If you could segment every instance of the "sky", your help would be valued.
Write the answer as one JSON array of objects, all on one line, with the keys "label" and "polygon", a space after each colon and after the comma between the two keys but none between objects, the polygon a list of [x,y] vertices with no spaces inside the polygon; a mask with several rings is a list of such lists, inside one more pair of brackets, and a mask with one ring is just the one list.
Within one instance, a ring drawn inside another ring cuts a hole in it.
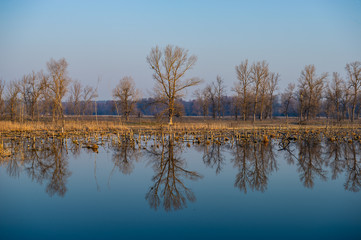
[{"label": "sky", "polygon": [[[112,100],[112,90],[122,77],[131,76],[145,97],[151,96],[154,83],[151,70],[145,59],[153,47],[158,46],[162,48],[169,44],[187,49],[191,55],[197,55],[198,61],[185,77],[198,77],[204,80],[202,87],[215,80],[218,74],[225,80],[228,95],[233,94],[231,89],[237,80],[235,66],[247,59],[251,62],[265,60],[269,63],[270,71],[279,73],[281,77],[279,91],[283,91],[289,82],[296,83],[301,71],[305,65],[314,64],[318,73],[327,72],[338,72],[345,76],[345,64],[355,61],[361,61],[361,0],[318,1],[314,0],[286,1],[257,0],[241,1],[224,0],[144,1],[47,1],[0,0],[0,78],[7,82],[18,79],[32,71],[46,70],[46,62],[52,58],[56,59],[65,58],[68,63],[69,76],[73,79],[94,87],[98,86],[98,100]],[[195,87],[188,90],[186,99],[192,98]]]}]

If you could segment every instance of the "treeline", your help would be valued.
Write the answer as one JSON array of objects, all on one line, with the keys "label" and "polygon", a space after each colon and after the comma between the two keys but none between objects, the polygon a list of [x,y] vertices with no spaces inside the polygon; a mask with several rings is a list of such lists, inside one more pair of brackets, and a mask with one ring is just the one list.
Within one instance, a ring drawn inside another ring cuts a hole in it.
[{"label": "treeline", "polygon": [[[44,116],[51,116],[53,121],[64,120],[65,107],[69,113],[80,115],[81,114],[92,114],[93,110],[92,106],[97,95],[97,90],[89,86],[82,86],[82,84],[76,81],[72,81],[68,74],[67,68],[69,63],[63,58],[58,60],[51,59],[46,63],[47,69],[46,73],[42,70],[26,74],[19,80],[12,80],[6,83],[0,79],[0,115],[1,119],[9,119],[13,121],[38,120]],[[69,97],[67,103],[63,103],[67,95]]]},{"label": "treeline", "polygon": [[[217,118],[229,116],[242,120],[257,120],[270,119],[274,116],[296,116],[302,121],[316,118],[322,116],[338,120],[347,119],[353,121],[358,118],[361,112],[361,62],[357,61],[346,64],[344,73],[317,73],[315,65],[305,66],[296,82],[288,84],[284,91],[279,91],[280,74],[270,71],[267,61],[260,61],[250,64],[247,59],[235,67],[235,75],[237,79],[232,87],[226,86],[221,76],[217,76],[215,80],[204,87],[193,91],[193,100],[184,101],[180,92],[183,88],[197,85],[201,82],[198,78],[179,86],[175,86],[173,95],[169,98],[171,89],[163,91],[162,86],[167,85],[161,81],[164,74],[157,70],[154,77],[156,81],[155,96],[143,99],[140,92],[136,87],[131,76],[123,77],[113,89],[113,99],[108,101],[96,101],[98,87],[84,86],[79,81],[72,81],[67,72],[68,64],[64,58],[59,60],[50,59],[47,63],[47,70],[26,74],[19,80],[14,80],[7,82],[0,80],[0,113],[1,119],[10,119],[14,121],[33,120],[38,120],[44,116],[51,116],[54,121],[64,119],[64,114],[77,116],[86,115],[116,115],[123,116],[125,121],[132,115],[139,117],[146,115],[152,115],[157,117],[168,116],[199,116]],[[160,49],[154,48],[147,59],[153,69],[161,58]],[[167,46],[166,51],[185,50]],[[174,80],[169,73],[168,82]],[[195,58],[190,58],[194,64]],[[167,54],[173,57],[172,52]],[[186,54],[186,50],[180,54]]]}]

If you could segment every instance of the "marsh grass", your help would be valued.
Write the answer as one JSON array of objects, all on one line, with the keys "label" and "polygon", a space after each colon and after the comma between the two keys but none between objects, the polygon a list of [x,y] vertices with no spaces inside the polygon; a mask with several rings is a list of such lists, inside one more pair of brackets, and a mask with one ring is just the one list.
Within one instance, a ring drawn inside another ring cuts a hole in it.
[{"label": "marsh grass", "polygon": [[193,117],[183,118],[170,126],[165,122],[160,121],[155,118],[144,118],[140,119],[134,118],[127,122],[122,121],[118,118],[111,117],[107,116],[101,117],[96,122],[94,117],[89,116],[85,119],[77,120],[73,118],[67,118],[64,122],[38,121],[17,122],[7,121],[0,121],[0,133],[9,132],[19,132],[24,131],[28,132],[35,131],[63,131],[61,132],[76,131],[90,132],[99,131],[140,131],[144,130],[163,131],[230,131],[241,130],[246,131],[250,130],[255,131],[263,130],[270,131],[289,131],[311,129],[321,129],[324,131],[331,131],[334,129],[359,129],[361,125],[359,121],[352,124],[345,122],[331,123],[323,119],[300,123],[295,120],[287,122],[283,119],[260,121],[254,123],[250,121],[237,121],[225,118],[221,120],[206,119],[199,117]]}]

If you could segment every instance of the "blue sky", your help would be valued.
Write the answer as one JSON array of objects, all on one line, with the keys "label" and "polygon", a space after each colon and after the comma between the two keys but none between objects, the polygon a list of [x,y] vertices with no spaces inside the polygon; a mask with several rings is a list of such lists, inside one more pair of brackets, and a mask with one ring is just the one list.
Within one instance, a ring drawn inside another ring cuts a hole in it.
[{"label": "blue sky", "polygon": [[[111,90],[122,77],[130,75],[146,96],[153,87],[152,73],[145,60],[151,48],[157,45],[163,47],[170,43],[188,49],[190,53],[198,56],[198,61],[188,75],[203,78],[207,83],[215,80],[217,75],[222,76],[227,84],[229,95],[236,78],[234,67],[246,58],[252,61],[265,60],[269,62],[271,71],[277,72],[281,74],[280,90],[284,89],[288,82],[296,82],[303,67],[308,64],[315,64],[318,73],[338,71],[344,75],[345,64],[356,60],[361,61],[361,0],[341,1],[205,1],[197,0],[188,1],[63,1],[0,1],[0,77],[7,82],[19,78],[24,74],[42,69],[46,70],[46,62],[51,58],[65,57],[69,64],[69,75],[74,79],[96,87],[98,76],[102,79],[99,86],[99,99],[111,99]],[[190,89],[188,99],[194,89]]]}]

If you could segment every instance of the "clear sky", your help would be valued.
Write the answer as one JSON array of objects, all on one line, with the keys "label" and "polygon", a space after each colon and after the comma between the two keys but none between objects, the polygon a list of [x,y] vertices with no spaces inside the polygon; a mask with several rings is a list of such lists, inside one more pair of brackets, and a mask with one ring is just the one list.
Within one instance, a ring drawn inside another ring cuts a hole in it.
[{"label": "clear sky", "polygon": [[46,69],[46,62],[51,58],[58,59],[63,57],[69,62],[69,74],[71,78],[96,87],[98,76],[102,79],[99,86],[99,99],[111,99],[111,90],[123,76],[133,76],[137,86],[147,95],[153,86],[152,72],[146,62],[146,57],[154,46],[164,47],[168,44],[176,45],[188,49],[190,53],[198,56],[198,61],[188,75],[203,78],[205,83],[215,81],[217,74],[223,77],[228,87],[228,95],[236,79],[235,66],[245,59],[252,61],[265,60],[269,62],[271,71],[280,73],[281,79],[280,90],[284,89],[288,82],[295,82],[306,64],[315,64],[318,73],[336,71],[344,74],[345,64],[356,60],[361,61],[361,0],[318,1],[314,0],[286,1],[257,0],[241,1],[222,0],[159,1],[154,0],[142,1],[29,1],[11,1],[1,0],[0,5],[0,77],[7,82],[14,79],[20,79],[25,73]]}]

